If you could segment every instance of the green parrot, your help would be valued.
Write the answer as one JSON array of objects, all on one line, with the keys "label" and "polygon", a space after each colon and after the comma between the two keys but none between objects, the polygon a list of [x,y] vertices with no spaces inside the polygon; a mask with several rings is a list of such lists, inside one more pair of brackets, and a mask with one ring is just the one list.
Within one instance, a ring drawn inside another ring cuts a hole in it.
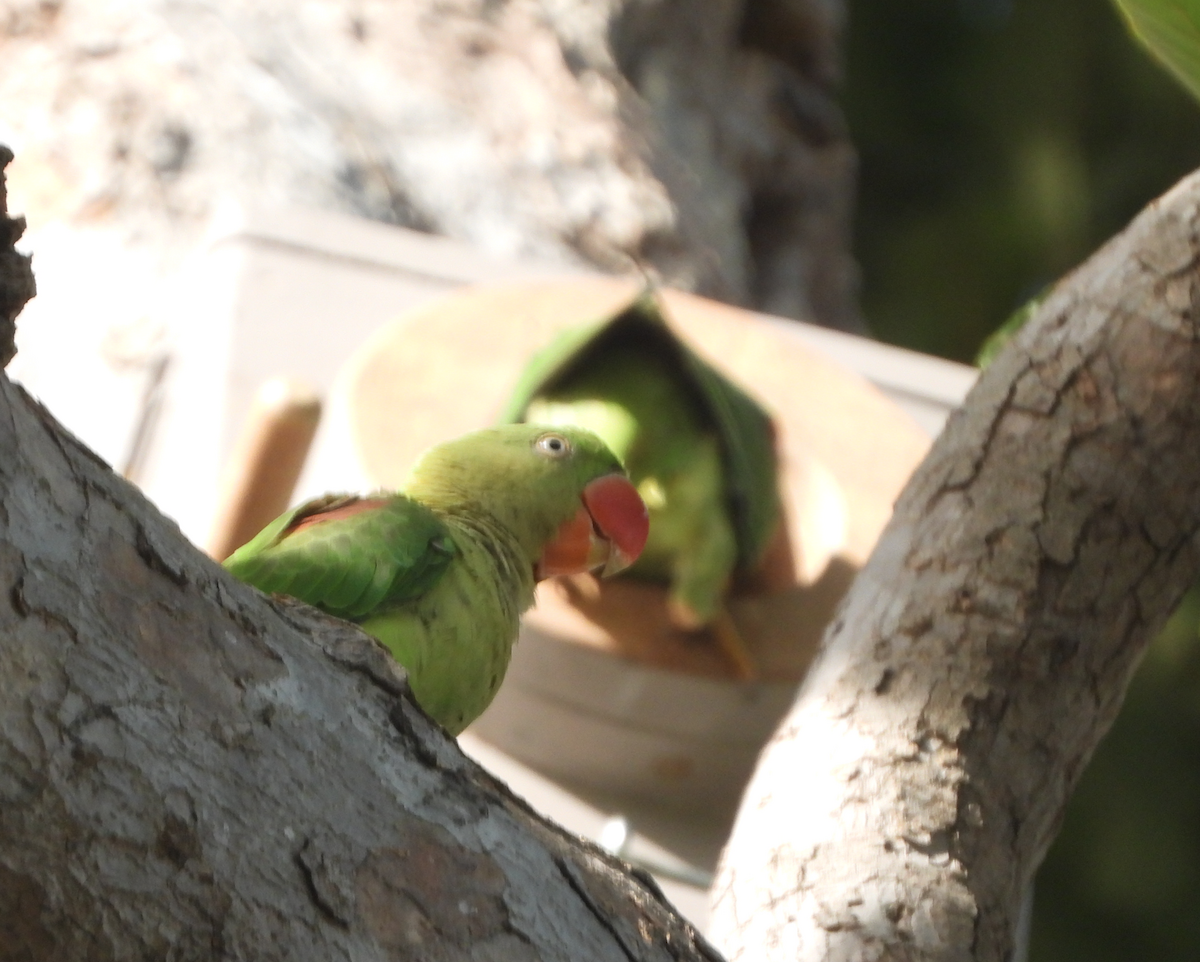
[{"label": "green parrot", "polygon": [[769,417],[752,399],[684,346],[665,324],[653,293],[648,291],[615,317],[564,333],[532,360],[501,418],[562,427],[574,425],[596,432],[622,460],[650,512],[650,533],[644,550],[629,574],[669,583],[668,606],[672,622],[685,631],[711,626],[723,650],[741,677],[753,677],[755,669],[725,610],[725,598],[735,574],[755,568],[780,520],[773,428]]},{"label": "green parrot", "polygon": [[535,581],[555,575],[591,571],[612,574],[634,562],[645,543],[649,524],[646,508],[615,456],[597,436],[585,430],[527,425],[510,425],[482,430],[431,448],[418,461],[400,492],[366,496],[326,495],[283,514],[224,562],[232,574],[264,591],[290,595],[355,623],[383,643],[407,670],[412,693],[426,713],[456,735],[487,708],[504,677],[522,613],[533,604]]}]

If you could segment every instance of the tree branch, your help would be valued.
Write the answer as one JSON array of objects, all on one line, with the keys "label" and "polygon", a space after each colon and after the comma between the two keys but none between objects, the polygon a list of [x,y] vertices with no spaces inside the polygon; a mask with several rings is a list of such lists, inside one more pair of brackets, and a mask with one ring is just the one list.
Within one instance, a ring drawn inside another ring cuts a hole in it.
[{"label": "tree branch", "polygon": [[709,959],[717,957],[650,885],[626,875],[627,867],[543,820],[469,760],[410,702],[403,674],[379,645],[356,630],[297,603],[268,600],[198,554],[174,528],[10,382],[0,376],[0,670],[0,941],[19,958],[52,959],[161,955],[302,958]]},{"label": "tree branch", "polygon": [[31,267],[31,257],[17,252],[14,246],[25,230],[24,217],[10,218],[7,212],[7,193],[4,170],[13,159],[13,154],[8,147],[0,145],[0,369],[4,368],[15,354],[15,319],[29,299],[36,295],[36,287]]},{"label": "tree branch", "polygon": [[1113,720],[1139,657],[1200,570],[1196,535],[1200,522],[1200,336],[1197,307],[1200,302],[1200,176],[1193,175],[1139,216],[1128,229],[1060,284],[1026,328],[984,375],[909,484],[873,556],[851,591],[793,710],[766,749],[741,811],[715,890],[715,934],[733,959],[846,959],[999,960],[1009,958],[1019,902],[1059,825],[1065,803],[1092,751]]},{"label": "tree branch", "polygon": [[540,818],[466,757],[411,702],[403,673],[379,645],[356,629],[297,603],[267,599],[200,554],[128,484],[62,429],[45,410],[0,374],[0,707],[0,957],[35,960],[157,958],[521,960],[713,960],[719,958],[648,881],[630,876],[627,866]]}]

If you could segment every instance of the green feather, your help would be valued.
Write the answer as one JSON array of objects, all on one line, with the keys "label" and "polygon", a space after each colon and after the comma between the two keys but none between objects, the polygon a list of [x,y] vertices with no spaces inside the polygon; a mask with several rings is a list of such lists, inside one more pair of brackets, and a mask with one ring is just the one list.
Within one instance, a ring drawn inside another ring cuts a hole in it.
[{"label": "green feather", "polygon": [[446,526],[431,510],[399,494],[351,516],[290,530],[303,520],[325,512],[367,503],[353,496],[327,495],[284,514],[224,562],[234,575],[268,592],[293,595],[340,617],[357,618],[376,609],[394,607],[419,596],[440,578],[455,553]]}]

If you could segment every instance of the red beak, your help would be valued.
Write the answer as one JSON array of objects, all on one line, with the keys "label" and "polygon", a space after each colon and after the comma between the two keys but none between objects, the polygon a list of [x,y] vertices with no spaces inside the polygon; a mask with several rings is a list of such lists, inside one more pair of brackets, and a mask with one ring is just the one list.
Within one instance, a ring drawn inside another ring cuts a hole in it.
[{"label": "red beak", "polygon": [[645,505],[632,483],[622,474],[611,474],[593,480],[583,489],[581,509],[560,527],[554,539],[546,545],[534,571],[539,580],[557,575],[597,571],[603,576],[613,575],[629,567],[639,557],[648,536],[649,520]]}]

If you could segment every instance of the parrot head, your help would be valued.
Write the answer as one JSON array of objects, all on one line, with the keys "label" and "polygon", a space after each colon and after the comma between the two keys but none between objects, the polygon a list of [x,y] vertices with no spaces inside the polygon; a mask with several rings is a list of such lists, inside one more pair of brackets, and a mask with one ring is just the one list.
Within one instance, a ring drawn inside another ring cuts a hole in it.
[{"label": "parrot head", "polygon": [[598,436],[585,429],[528,424],[510,424],[478,431],[430,449],[417,464],[404,490],[433,505],[468,516],[486,516],[515,535],[539,579],[587,571],[611,575],[631,565],[640,554],[649,533],[647,508],[616,457]]}]

